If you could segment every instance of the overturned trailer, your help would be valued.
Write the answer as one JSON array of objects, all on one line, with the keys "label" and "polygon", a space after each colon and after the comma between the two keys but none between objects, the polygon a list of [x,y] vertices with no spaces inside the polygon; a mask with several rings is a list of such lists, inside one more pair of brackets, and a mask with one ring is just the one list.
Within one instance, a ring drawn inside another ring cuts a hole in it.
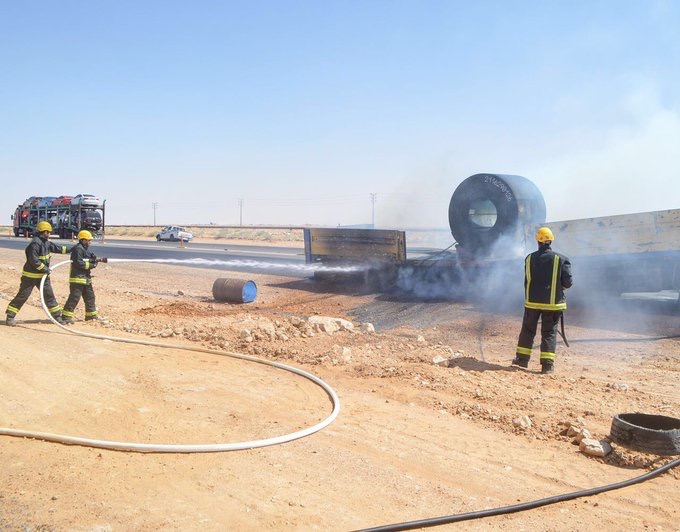
[{"label": "overturned trailer", "polygon": [[[415,259],[406,256],[406,232],[385,230],[329,228],[310,228],[305,230],[305,254],[308,263],[361,265],[364,281],[381,290],[396,289],[427,297],[454,296],[473,293],[482,296],[502,294],[505,299],[521,298],[522,257],[536,249],[535,232],[541,225],[548,225],[555,235],[555,249],[571,257],[576,283],[571,293],[584,299],[596,297],[618,297],[623,293],[677,291],[680,286],[680,209],[553,222],[546,222],[546,207],[542,194],[535,184],[522,176],[483,173],[468,177],[455,190],[449,203],[448,220],[454,242],[450,249]],[[318,273],[315,278],[326,279],[325,274]]]}]

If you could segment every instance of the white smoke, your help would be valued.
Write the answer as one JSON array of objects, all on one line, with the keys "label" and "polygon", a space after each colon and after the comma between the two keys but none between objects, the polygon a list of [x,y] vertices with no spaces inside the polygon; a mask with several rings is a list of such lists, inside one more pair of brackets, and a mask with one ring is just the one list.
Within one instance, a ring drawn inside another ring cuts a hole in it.
[{"label": "white smoke", "polygon": [[653,86],[647,85],[624,97],[619,106],[620,118],[617,124],[603,129],[599,132],[600,142],[594,140],[593,130],[583,134],[593,142],[590,146],[571,151],[539,166],[529,173],[544,195],[548,212],[548,220],[562,220],[670,209],[680,207],[680,117],[680,109],[663,105]]}]

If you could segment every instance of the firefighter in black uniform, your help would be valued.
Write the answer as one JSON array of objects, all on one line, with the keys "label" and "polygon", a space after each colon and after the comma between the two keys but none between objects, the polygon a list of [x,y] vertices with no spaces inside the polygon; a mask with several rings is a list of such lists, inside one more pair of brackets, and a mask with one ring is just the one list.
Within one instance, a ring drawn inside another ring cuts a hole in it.
[{"label": "firefighter in black uniform", "polygon": [[95,296],[91,276],[91,270],[96,267],[99,262],[107,262],[108,258],[97,258],[89,248],[93,238],[91,232],[87,230],[81,230],[77,237],[79,241],[73,248],[71,252],[71,265],[69,279],[70,294],[63,308],[63,324],[70,324],[74,322],[74,311],[82,296],[85,303],[85,321],[99,319],[96,307]]},{"label": "firefighter in black uniform", "polygon": [[525,257],[525,307],[523,321],[513,364],[524,368],[528,367],[539,318],[541,319],[541,336],[540,353],[541,373],[553,373],[556,347],[557,328],[563,312],[567,307],[564,290],[572,286],[571,264],[568,258],[552,250],[551,245],[554,239],[552,231],[546,227],[541,227],[536,234],[538,250]]},{"label": "firefighter in black uniform", "polygon": [[49,276],[50,270],[49,266],[52,253],[67,253],[72,249],[66,245],[59,246],[48,240],[52,230],[52,225],[46,221],[40,221],[36,227],[36,234],[25,250],[26,258],[22,273],[19,291],[6,309],[6,325],[12,326],[16,325],[15,317],[29,297],[35,287],[39,287],[43,277],[48,276],[44,284],[44,294],[45,302],[50,313],[57,321],[61,322],[62,308],[58,303],[54,295]]}]

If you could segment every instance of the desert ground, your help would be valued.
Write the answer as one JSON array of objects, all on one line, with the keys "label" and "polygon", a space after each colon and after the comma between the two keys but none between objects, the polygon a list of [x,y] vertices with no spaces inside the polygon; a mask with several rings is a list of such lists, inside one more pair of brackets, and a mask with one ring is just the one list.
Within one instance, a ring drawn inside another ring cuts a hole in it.
[{"label": "desert ground", "polygon": [[[629,411],[680,417],[678,317],[670,312],[654,314],[629,306],[620,315],[609,309],[574,309],[567,312],[570,348],[559,342],[555,374],[542,376],[536,354],[528,371],[510,367],[523,311],[497,313],[469,301],[407,301],[350,285],[328,288],[310,280],[160,264],[123,262],[98,265],[94,281],[101,322],[84,322],[82,301],[72,329],[108,339],[76,335],[59,327],[46,318],[36,291],[18,315],[16,328],[0,325],[0,427],[112,441],[163,444],[212,444],[258,440],[296,432],[326,419],[333,407],[329,394],[310,380],[282,369],[228,356],[236,352],[299,368],[320,378],[337,393],[341,406],[337,419],[316,433],[282,444],[227,452],[173,453],[123,451],[0,435],[0,530],[44,531],[49,530],[352,530],[505,506],[617,482],[641,475],[673,459],[627,449],[614,443],[607,457],[584,454],[568,430],[588,429],[595,440],[607,442],[613,415]],[[680,471],[676,468],[654,479],[622,489],[526,511],[440,527],[461,530],[680,530]],[[216,302],[211,293],[217,278],[251,279],[258,285],[257,299],[248,305]],[[0,299],[5,307],[17,290],[24,258],[23,251],[0,250]],[[60,303],[67,297],[67,273],[63,267],[51,276]],[[167,344],[171,347],[119,342],[113,337]],[[97,255],[106,256],[106,243],[95,243]]]}]

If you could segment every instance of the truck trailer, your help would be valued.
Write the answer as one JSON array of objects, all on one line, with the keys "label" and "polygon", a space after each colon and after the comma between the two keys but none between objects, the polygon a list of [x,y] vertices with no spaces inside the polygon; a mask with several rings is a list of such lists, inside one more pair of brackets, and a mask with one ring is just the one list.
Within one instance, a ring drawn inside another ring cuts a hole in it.
[{"label": "truck trailer", "polygon": [[[576,283],[570,293],[580,299],[597,298],[609,300],[637,293],[671,292],[670,297],[680,289],[680,209],[581,219],[546,222],[546,208],[542,194],[533,182],[521,176],[483,173],[468,177],[455,190],[449,203],[448,218],[453,241],[450,247],[423,258],[414,259],[406,256],[406,232],[399,230],[324,228],[305,228],[305,254],[307,263],[360,266],[365,281],[380,290],[396,290],[426,297],[448,297],[473,294],[502,298],[522,297],[521,284],[524,256],[536,249],[535,232],[544,224],[551,228],[555,236],[553,248],[571,258]],[[318,273],[316,279],[328,278],[328,274]]]}]

